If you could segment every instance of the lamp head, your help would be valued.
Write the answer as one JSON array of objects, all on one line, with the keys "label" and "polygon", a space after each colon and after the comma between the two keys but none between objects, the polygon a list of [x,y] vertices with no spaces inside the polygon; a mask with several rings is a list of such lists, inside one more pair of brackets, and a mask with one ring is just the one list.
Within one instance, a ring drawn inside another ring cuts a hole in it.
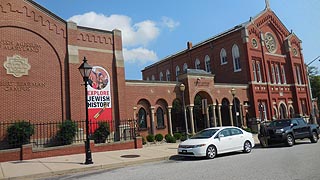
[{"label": "lamp head", "polygon": [[85,58],[84,56],[83,62],[78,69],[79,69],[80,72],[82,77],[84,78],[82,79],[86,79],[90,77],[89,76],[91,72],[92,68],[87,62],[86,56]]}]

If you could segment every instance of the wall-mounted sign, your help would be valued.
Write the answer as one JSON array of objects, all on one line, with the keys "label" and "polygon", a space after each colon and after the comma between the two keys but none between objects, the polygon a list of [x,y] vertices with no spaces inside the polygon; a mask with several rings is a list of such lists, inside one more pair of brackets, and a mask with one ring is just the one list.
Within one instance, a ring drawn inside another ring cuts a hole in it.
[{"label": "wall-mounted sign", "polygon": [[[111,121],[112,119],[111,93],[110,90],[110,77],[107,71],[103,68],[99,66],[94,66],[89,77],[88,96],[88,112],[89,120],[94,123],[94,122],[101,121]],[[94,130],[96,128],[94,128],[90,130]]]},{"label": "wall-mounted sign", "polygon": [[7,57],[7,61],[4,62],[4,67],[7,71],[7,74],[11,74],[16,77],[20,77],[24,75],[28,75],[28,71],[29,71],[31,67],[29,63],[27,58],[23,58],[18,55],[14,55],[13,57]]}]

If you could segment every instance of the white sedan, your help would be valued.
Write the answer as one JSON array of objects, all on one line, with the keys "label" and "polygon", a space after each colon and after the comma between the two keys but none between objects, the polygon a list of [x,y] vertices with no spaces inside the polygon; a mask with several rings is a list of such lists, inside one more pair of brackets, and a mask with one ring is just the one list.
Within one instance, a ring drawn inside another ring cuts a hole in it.
[{"label": "white sedan", "polygon": [[218,154],[236,151],[242,151],[246,153],[250,153],[255,144],[254,142],[253,135],[250,133],[237,127],[230,126],[226,127],[220,127],[208,128],[201,131],[197,133],[189,139],[186,140],[180,143],[178,149],[178,155],[183,156],[187,156],[198,157],[205,156],[208,158],[212,159]]}]

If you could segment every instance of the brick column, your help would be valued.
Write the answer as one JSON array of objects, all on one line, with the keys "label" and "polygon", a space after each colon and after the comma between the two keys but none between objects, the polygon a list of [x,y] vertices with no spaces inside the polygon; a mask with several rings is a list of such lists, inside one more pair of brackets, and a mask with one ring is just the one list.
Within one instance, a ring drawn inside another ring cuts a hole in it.
[{"label": "brick column", "polygon": [[194,124],[193,109],[193,105],[189,105],[189,107],[188,105],[190,118],[191,128],[191,133],[194,134],[195,134]]},{"label": "brick column", "polygon": [[221,106],[223,105],[219,104],[218,105],[218,113],[220,125],[220,128],[222,126],[222,122],[221,111]]},{"label": "brick column", "polygon": [[155,107],[153,106],[150,107],[151,111],[151,117],[150,115],[151,119],[151,134],[153,134],[154,136],[155,132],[155,125],[154,118],[155,112],[154,111]]},{"label": "brick column", "polygon": [[216,104],[213,104],[212,107],[213,115],[214,127],[217,127],[216,114],[215,110],[216,108]]}]

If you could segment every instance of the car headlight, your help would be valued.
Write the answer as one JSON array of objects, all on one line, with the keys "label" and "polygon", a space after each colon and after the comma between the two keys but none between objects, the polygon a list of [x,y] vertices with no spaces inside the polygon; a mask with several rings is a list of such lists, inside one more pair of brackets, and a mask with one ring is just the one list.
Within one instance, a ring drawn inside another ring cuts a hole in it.
[{"label": "car headlight", "polygon": [[280,134],[284,132],[284,129],[276,129],[276,133]]},{"label": "car headlight", "polygon": [[206,145],[207,144],[198,144],[200,145],[195,145],[194,148],[202,147]]}]

